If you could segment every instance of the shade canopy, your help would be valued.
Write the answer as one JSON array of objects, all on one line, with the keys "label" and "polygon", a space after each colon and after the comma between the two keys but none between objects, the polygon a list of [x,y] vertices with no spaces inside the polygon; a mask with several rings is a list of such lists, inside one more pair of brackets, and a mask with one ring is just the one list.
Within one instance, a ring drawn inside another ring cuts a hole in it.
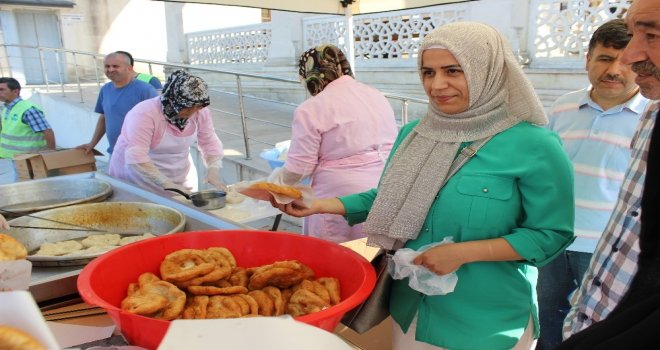
[{"label": "shade canopy", "polygon": [[346,50],[346,55],[355,75],[355,57],[354,42],[353,15],[385,12],[462,2],[472,1],[474,0],[352,0],[154,0],[159,1],[186,3],[198,3],[257,8],[292,12],[343,15],[346,28],[345,34]]},{"label": "shade canopy", "polygon": [[353,0],[286,0],[158,0],[161,1],[191,3],[213,4],[246,7],[259,8],[294,12],[326,14],[345,14],[346,10],[343,4],[350,2],[351,9],[351,14],[365,14],[399,10],[431,6],[466,1],[464,0]]}]

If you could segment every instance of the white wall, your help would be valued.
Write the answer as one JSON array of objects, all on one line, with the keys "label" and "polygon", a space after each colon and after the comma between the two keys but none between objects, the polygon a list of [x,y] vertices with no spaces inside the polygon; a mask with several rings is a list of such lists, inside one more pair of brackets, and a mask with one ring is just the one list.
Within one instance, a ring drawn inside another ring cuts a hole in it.
[{"label": "white wall", "polygon": [[[167,36],[165,28],[165,3],[160,1],[140,0],[130,0],[116,15],[107,32],[103,37],[98,52],[106,53],[118,50],[129,51],[136,58],[166,61],[167,47]],[[261,11],[257,9],[215,5],[195,4],[185,4],[182,11],[184,32],[188,32],[252,24],[261,22]]]},{"label": "white wall", "polygon": [[261,23],[261,9],[228,6],[199,4],[186,4],[183,8],[183,29],[185,33],[218,29],[240,26]]}]

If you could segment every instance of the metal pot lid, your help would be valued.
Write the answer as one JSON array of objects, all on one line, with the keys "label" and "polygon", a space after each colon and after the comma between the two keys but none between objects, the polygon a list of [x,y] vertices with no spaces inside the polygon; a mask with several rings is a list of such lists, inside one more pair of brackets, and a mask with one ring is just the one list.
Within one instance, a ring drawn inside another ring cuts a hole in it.
[{"label": "metal pot lid", "polygon": [[2,213],[4,215],[12,217],[49,209],[83,203],[103,201],[112,194],[112,186],[108,183],[97,179],[93,179],[48,178],[50,179],[28,181],[4,185],[0,185],[0,208],[13,213]]}]

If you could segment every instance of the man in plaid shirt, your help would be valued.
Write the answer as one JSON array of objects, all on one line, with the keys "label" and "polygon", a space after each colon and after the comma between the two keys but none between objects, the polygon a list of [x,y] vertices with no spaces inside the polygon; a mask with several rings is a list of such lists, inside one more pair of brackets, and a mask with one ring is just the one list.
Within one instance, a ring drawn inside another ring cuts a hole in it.
[{"label": "man in plaid shirt", "polygon": [[[623,332],[647,323],[641,321],[646,316],[631,315],[629,305],[623,305],[616,310],[618,331],[612,332],[613,328],[602,328],[615,323],[610,320],[601,324],[623,300],[630,304],[630,297],[626,297],[632,284],[647,289],[655,288],[644,281],[638,281],[635,277],[640,269],[645,250],[640,256],[640,233],[647,231],[647,221],[653,220],[651,211],[642,219],[642,208],[654,208],[643,204],[650,200],[654,200],[647,190],[655,187],[656,178],[649,175],[650,181],[646,181],[647,169],[651,170],[660,159],[651,142],[652,134],[660,134],[660,130],[654,130],[660,102],[652,101],[644,113],[632,142],[631,160],[613,214],[597,247],[581,285],[572,298],[572,308],[565,320],[563,333],[564,339],[571,337],[559,348],[591,348],[596,344],[610,344],[614,341],[623,342],[631,346],[641,340],[640,336],[654,336],[645,331],[619,336]],[[638,74],[636,82],[640,87],[642,95],[652,100],[660,100],[660,4],[658,0],[634,0],[626,16],[627,27],[632,39],[622,54],[621,61],[626,64],[632,64],[632,70]],[[660,252],[646,251],[654,257]],[[654,271],[644,268],[645,275]],[[618,317],[624,313],[624,318]],[[649,157],[650,152],[655,156]]]}]

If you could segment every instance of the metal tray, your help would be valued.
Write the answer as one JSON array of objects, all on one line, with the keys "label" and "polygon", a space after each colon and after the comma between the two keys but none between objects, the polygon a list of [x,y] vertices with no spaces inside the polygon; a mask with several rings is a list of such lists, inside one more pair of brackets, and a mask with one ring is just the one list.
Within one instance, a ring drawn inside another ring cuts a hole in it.
[{"label": "metal tray", "polygon": [[[183,231],[187,218],[177,210],[158,204],[135,202],[105,202],[82,204],[49,210],[33,214],[29,217],[24,216],[9,221],[9,225],[34,226],[56,228],[78,228],[40,219],[34,216],[82,226],[111,233],[151,233],[157,236]],[[103,233],[94,231],[70,231],[49,229],[19,228],[11,228],[8,233],[24,244],[30,254],[36,252],[43,243],[82,239],[90,235]],[[34,266],[76,266],[85,265],[94,258],[104,253],[76,256],[40,256],[28,255],[27,259],[31,261]]]},{"label": "metal tray", "polygon": [[112,187],[109,183],[92,178],[87,179],[55,178],[36,181],[29,181],[10,184],[0,186],[0,209],[8,210],[13,213],[2,212],[4,216],[11,217],[15,217],[40,211],[82,203],[103,201],[113,193]]}]

